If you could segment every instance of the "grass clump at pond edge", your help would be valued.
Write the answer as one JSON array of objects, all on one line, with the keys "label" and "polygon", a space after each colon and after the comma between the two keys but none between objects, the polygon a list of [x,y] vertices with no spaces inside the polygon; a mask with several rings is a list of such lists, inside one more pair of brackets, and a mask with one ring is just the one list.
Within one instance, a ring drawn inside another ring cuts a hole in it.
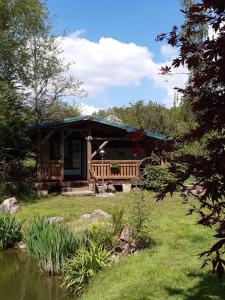
[{"label": "grass clump at pond edge", "polygon": [[91,278],[110,265],[110,251],[105,250],[104,248],[99,246],[92,241],[90,241],[87,248],[81,247],[77,252],[72,258],[68,260],[65,266],[65,273],[64,280],[63,284],[69,292],[78,295],[82,293],[88,285]]},{"label": "grass clump at pond edge", "polygon": [[70,258],[80,247],[85,245],[86,241],[85,236],[77,235],[76,237],[66,226],[59,224],[50,224],[48,220],[40,217],[35,217],[30,223],[25,233],[25,241],[29,253],[32,257],[36,258],[42,271],[47,272],[52,275],[59,275],[63,273],[63,269],[66,259]]},{"label": "grass clump at pond edge", "polygon": [[22,236],[21,232],[22,222],[19,222],[14,216],[7,213],[3,213],[1,214],[0,215],[0,250],[9,248],[21,240]]}]

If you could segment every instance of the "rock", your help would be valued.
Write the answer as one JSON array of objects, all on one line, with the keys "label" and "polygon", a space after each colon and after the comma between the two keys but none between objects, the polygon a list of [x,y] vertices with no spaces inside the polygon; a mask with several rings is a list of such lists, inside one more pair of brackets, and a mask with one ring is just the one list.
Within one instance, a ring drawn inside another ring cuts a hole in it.
[{"label": "rock", "polygon": [[116,191],[116,189],[114,185],[110,183],[107,184],[106,192],[113,193],[117,192]]},{"label": "rock", "polygon": [[53,216],[55,217],[50,217],[49,216],[48,221],[50,224],[61,223],[64,221],[64,218],[60,216]]},{"label": "rock", "polygon": [[37,192],[38,195],[41,196],[47,196],[49,193],[49,191],[45,189],[38,189]]},{"label": "rock", "polygon": [[25,243],[21,241],[21,242],[16,243],[13,248],[16,249],[21,250],[25,250],[27,248]]},{"label": "rock", "polygon": [[18,211],[19,207],[19,205],[15,197],[11,197],[13,198],[9,198],[3,201],[3,202],[0,206],[0,212],[14,214]]},{"label": "rock", "polygon": [[115,245],[116,245],[115,250],[115,254],[126,255],[132,254],[138,250],[138,247],[136,239],[133,237],[131,228],[127,227],[124,227],[120,234],[117,237],[114,241]]},{"label": "rock", "polygon": [[83,221],[92,221],[90,222],[96,221],[103,220],[111,217],[111,215],[100,209],[95,210],[92,214],[85,214],[80,217],[80,220]]},{"label": "rock", "polygon": [[98,193],[102,193],[107,191],[107,185],[108,184],[104,183],[104,190],[103,192],[102,185],[98,184],[97,187],[97,191]]},{"label": "rock", "polygon": [[120,235],[120,240],[126,242],[130,242],[132,238],[132,232],[130,228],[129,227],[125,227],[122,231]]},{"label": "rock", "polygon": [[18,183],[14,182],[7,182],[5,187],[5,191],[6,195],[14,196],[18,194],[19,192],[19,187]]},{"label": "rock", "polygon": [[187,196],[190,192],[191,193],[194,195],[204,193],[205,191],[201,185],[188,185],[187,184],[186,189],[184,192]]}]

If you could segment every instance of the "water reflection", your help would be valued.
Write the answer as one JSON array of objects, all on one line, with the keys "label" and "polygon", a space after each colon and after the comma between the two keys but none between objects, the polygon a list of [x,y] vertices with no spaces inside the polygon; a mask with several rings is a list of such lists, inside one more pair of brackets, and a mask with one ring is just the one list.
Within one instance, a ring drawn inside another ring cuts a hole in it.
[{"label": "water reflection", "polygon": [[58,278],[49,277],[41,273],[35,263],[24,253],[19,252],[15,250],[11,250],[9,251],[0,251],[0,300],[11,300],[69,300],[74,299],[65,294],[64,290],[60,286],[60,279]]}]

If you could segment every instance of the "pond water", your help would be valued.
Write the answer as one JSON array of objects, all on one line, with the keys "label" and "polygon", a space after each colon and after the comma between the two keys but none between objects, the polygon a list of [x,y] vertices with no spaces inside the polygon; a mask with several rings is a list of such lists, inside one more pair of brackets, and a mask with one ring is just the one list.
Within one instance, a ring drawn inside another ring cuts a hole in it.
[{"label": "pond water", "polygon": [[70,300],[75,298],[69,297],[60,286],[61,283],[59,278],[55,277],[50,277],[40,272],[36,263],[25,254],[15,250],[9,250],[5,251],[0,251],[0,299],[3,300]]}]

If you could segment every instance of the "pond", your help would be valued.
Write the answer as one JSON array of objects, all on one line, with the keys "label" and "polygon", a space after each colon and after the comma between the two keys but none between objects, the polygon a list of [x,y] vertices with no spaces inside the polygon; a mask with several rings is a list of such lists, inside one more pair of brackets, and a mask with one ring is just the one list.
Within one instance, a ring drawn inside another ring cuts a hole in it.
[{"label": "pond", "polygon": [[68,296],[65,292],[60,286],[61,283],[59,278],[55,277],[50,277],[44,274],[39,271],[38,267],[33,260],[29,258],[26,254],[15,250],[9,250],[5,251],[0,251],[0,299],[9,300],[70,300],[75,298]]}]

